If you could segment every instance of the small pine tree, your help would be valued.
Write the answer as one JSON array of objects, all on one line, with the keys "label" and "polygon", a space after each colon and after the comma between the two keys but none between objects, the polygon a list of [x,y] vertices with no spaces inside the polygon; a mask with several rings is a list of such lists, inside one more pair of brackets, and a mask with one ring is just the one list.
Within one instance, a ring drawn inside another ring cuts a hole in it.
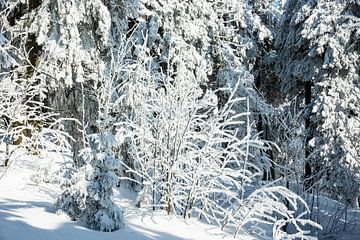
[{"label": "small pine tree", "polygon": [[109,131],[102,129],[101,133],[93,134],[89,136],[89,146],[81,151],[81,156],[87,164],[81,169],[76,177],[76,184],[69,188],[65,189],[61,196],[57,200],[55,204],[70,216],[72,220],[79,220],[83,221],[92,229],[103,231],[113,231],[123,227],[123,212],[112,200],[113,191],[112,189],[116,184],[118,178],[113,170],[119,168],[119,160],[114,157],[113,146],[117,145],[114,135]]}]

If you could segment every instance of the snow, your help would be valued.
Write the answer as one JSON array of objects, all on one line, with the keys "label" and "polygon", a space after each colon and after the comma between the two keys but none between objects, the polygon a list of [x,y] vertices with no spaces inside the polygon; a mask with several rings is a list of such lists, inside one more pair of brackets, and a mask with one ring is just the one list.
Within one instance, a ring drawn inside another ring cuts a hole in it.
[{"label": "snow", "polygon": [[[58,185],[47,183],[34,181],[37,177],[39,169],[46,165],[48,160],[52,158],[61,157],[53,152],[46,159],[42,159],[26,156],[16,159],[12,163],[6,173],[0,180],[0,240],[17,240],[21,239],[32,240],[71,240],[75,239],[80,240],[85,239],[94,240],[103,239],[101,240],[123,239],[140,240],[145,239],[171,240],[192,239],[197,240],[234,239],[228,234],[223,232],[216,226],[205,224],[195,219],[185,220],[176,216],[167,215],[165,212],[159,211],[154,212],[147,209],[140,209],[134,206],[135,202],[136,194],[124,186],[115,190],[115,201],[124,211],[125,227],[117,231],[111,232],[100,232],[91,230],[87,228],[82,224],[78,222],[70,221],[66,215],[61,213],[57,214],[55,209],[52,204],[56,197],[61,191]],[[242,235],[239,239],[254,239],[249,236]],[[5,167],[0,167],[0,177],[5,172]]]},{"label": "snow", "polygon": [[[146,239],[175,240],[189,239],[198,240],[205,240],[234,239],[232,235],[221,231],[219,227],[202,222],[196,219],[189,219],[185,220],[179,216],[167,215],[165,211],[158,210],[154,211],[144,208],[136,208],[136,193],[125,186],[115,189],[114,194],[115,203],[124,211],[125,226],[119,230],[112,232],[100,232],[86,228],[84,223],[71,221],[67,215],[58,211],[52,204],[61,192],[59,184],[40,181],[44,176],[38,173],[52,161],[52,164],[65,160],[59,153],[50,152],[43,158],[35,158],[31,156],[27,156],[18,151],[12,163],[6,172],[4,167],[0,167],[0,240],[40,240],[45,239],[64,240],[83,239],[96,240],[100,239],[105,240],[125,239],[138,240]],[[348,224],[344,233],[341,228],[333,232],[339,239],[347,240],[358,239],[360,229],[356,224],[360,219],[360,211],[355,209],[348,209],[346,214]],[[324,219],[322,224],[325,230],[338,219],[335,215],[340,213],[335,209],[342,209],[337,201],[322,197],[317,201],[320,202],[320,218]],[[243,240],[258,239],[249,235],[240,234],[237,238]],[[343,216],[339,221],[344,221]]]},{"label": "snow", "polygon": [[[360,231],[359,221],[360,219],[360,210],[345,206],[337,201],[323,196],[314,197],[316,203],[313,212],[316,218],[322,219],[321,222],[323,229],[321,233],[323,237],[320,239],[327,239],[350,240],[355,240],[359,239]],[[319,208],[319,211],[314,210]]]}]

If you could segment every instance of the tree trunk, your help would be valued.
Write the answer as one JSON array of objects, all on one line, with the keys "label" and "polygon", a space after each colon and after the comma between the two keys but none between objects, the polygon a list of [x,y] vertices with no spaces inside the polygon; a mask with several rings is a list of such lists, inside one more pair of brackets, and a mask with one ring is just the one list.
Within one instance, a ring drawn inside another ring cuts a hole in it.
[{"label": "tree trunk", "polygon": [[75,167],[79,168],[84,165],[84,161],[79,156],[79,151],[85,147],[83,131],[91,134],[96,128],[96,122],[98,118],[98,103],[91,86],[84,86],[84,94],[80,83],[74,81],[73,86],[61,86],[56,89],[52,89],[48,94],[48,105],[56,112],[60,113],[63,118],[72,118],[79,121],[68,121],[65,125],[65,131],[68,132],[75,141],[71,144],[72,146],[73,158]]},{"label": "tree trunk", "polygon": [[[305,117],[305,130],[306,134],[305,145],[305,156],[306,162],[305,160],[304,175],[304,183],[305,191],[307,191],[313,187],[314,182],[312,170],[311,161],[309,158],[311,152],[308,145],[311,138],[310,130],[311,126],[310,118],[310,114],[306,114]],[[307,108],[310,106],[312,98],[311,91],[311,82],[306,80],[304,88],[305,96],[305,108]]]}]

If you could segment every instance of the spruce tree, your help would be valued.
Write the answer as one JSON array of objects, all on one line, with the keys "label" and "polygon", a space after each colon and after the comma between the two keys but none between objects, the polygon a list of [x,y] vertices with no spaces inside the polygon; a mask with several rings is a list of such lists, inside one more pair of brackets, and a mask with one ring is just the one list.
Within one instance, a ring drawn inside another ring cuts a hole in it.
[{"label": "spruce tree", "polygon": [[83,163],[78,156],[79,149],[83,147],[83,132],[91,132],[90,128],[85,129],[85,124],[89,127],[95,124],[97,117],[97,103],[94,91],[97,85],[101,85],[100,80],[104,72],[106,55],[108,51],[111,22],[110,14],[107,8],[100,0],[86,1],[79,0],[67,1],[40,1],[36,0],[24,1],[9,0],[3,7],[2,12],[1,24],[3,31],[1,36],[5,37],[8,46],[6,50],[8,54],[1,57],[8,63],[17,62],[16,71],[21,70],[26,81],[32,77],[32,86],[42,86],[43,90],[41,100],[46,105],[64,117],[75,119],[67,124],[66,129],[75,140],[73,147],[73,157],[77,167],[81,167]]},{"label": "spruce tree", "polygon": [[[305,164],[304,174],[305,188],[309,190],[315,188],[324,190],[334,197],[341,199],[355,205],[355,200],[359,192],[359,178],[356,172],[359,165],[358,148],[353,140],[359,136],[358,127],[359,122],[357,105],[359,101],[359,33],[357,27],[359,23],[359,3],[354,1],[290,1],[285,4],[285,12],[278,27],[280,33],[277,38],[277,46],[279,53],[277,64],[277,72],[283,83],[283,91],[289,99],[297,98],[300,103],[296,111],[305,110],[303,115],[305,131],[304,137],[305,145]],[[340,183],[339,179],[349,179]],[[350,186],[357,191],[350,190]]]}]

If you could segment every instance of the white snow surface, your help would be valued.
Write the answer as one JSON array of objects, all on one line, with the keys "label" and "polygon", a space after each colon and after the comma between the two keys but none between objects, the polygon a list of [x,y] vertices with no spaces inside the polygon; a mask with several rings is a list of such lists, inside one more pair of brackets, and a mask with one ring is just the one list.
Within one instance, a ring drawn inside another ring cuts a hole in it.
[{"label": "white snow surface", "polygon": [[[100,240],[146,240],[150,239],[163,240],[226,240],[234,239],[232,235],[221,231],[218,226],[208,224],[195,219],[184,219],[178,216],[168,215],[163,211],[153,211],[148,209],[135,207],[136,200],[136,193],[124,186],[115,190],[114,201],[124,210],[125,228],[112,232],[101,232],[88,229],[83,223],[71,221],[65,214],[56,213],[56,209],[52,204],[61,191],[58,185],[40,181],[41,175],[39,175],[40,169],[54,162],[63,161],[63,157],[58,154],[51,153],[41,159],[23,155],[19,152],[7,170],[1,165],[0,170],[0,240]],[[351,224],[347,226],[346,232],[339,231],[335,233],[336,239],[345,240],[355,240],[360,238],[360,210],[350,208],[347,212],[347,219]],[[322,223],[323,227],[334,224],[333,214],[340,214],[336,210],[340,205],[335,201],[321,196],[320,203],[323,207],[322,214],[329,216]],[[259,239],[245,234],[239,234],[236,239],[246,240]],[[0,149],[0,165],[3,163],[3,155]]]},{"label": "white snow surface", "polygon": [[[112,239],[133,240],[153,239],[162,240],[180,240],[184,239],[205,240],[234,239],[231,235],[223,232],[216,226],[207,224],[194,219],[189,219],[185,220],[176,216],[170,216],[162,211],[153,211],[146,209],[139,209],[134,206],[135,202],[136,194],[130,190],[124,187],[115,190],[115,201],[124,211],[125,227],[119,230],[112,232],[100,232],[91,230],[87,228],[82,224],[78,222],[70,221],[65,214],[57,214],[55,209],[52,204],[61,191],[58,185],[36,181],[36,175],[41,167],[45,166],[53,158],[61,159],[54,154],[50,155],[44,159],[39,159],[23,156],[13,161],[3,177],[0,180],[0,240],[80,240],[84,239],[89,240],[114,240]],[[254,239],[250,236],[240,235],[238,239]],[[3,174],[6,168],[0,166],[0,178]]]}]

